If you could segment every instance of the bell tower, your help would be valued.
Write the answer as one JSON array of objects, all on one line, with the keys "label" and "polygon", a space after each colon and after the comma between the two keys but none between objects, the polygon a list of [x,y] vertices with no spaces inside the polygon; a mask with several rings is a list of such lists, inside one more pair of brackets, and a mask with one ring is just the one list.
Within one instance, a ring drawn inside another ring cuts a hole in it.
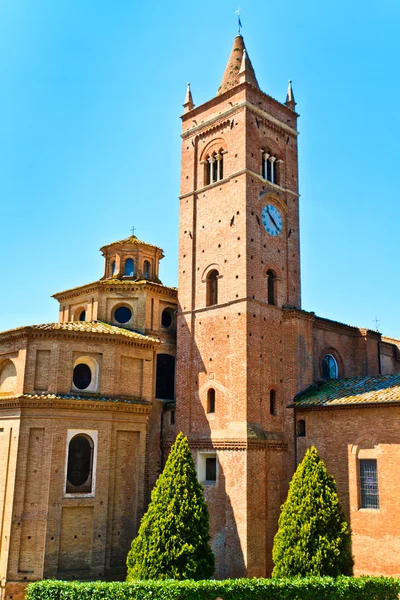
[{"label": "bell tower", "polygon": [[297,129],[294,95],[290,82],[285,103],[281,103],[261,91],[242,36],[237,35],[216,97],[196,108],[189,85],[182,120],[182,155],[180,211],[178,347],[177,368],[177,428],[188,435],[210,510],[212,542],[217,561],[217,576],[266,576],[272,571],[271,551],[280,505],[285,497],[292,464],[293,417],[286,408],[298,384],[294,370],[295,360],[292,336],[287,331],[287,314],[300,307],[300,278]]}]

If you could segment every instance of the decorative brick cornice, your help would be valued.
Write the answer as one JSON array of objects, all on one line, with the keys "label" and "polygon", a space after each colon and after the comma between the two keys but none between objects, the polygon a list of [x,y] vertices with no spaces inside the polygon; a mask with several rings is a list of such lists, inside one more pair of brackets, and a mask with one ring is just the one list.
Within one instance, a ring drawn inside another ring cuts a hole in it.
[{"label": "decorative brick cornice", "polygon": [[[203,439],[189,439],[189,445],[192,451],[253,451],[279,450],[283,451],[287,450],[287,444],[281,441],[275,440],[247,439],[223,439],[219,440]],[[174,440],[165,439],[165,449],[171,446]]]},{"label": "decorative brick cornice", "polygon": [[298,132],[293,128],[246,100],[238,103],[220,114],[215,115],[211,117],[205,122],[197,125],[181,133],[182,140],[210,127],[216,123],[231,116],[242,109],[245,108],[249,109],[260,117],[267,123],[269,127],[273,127],[275,131],[288,133],[294,137],[298,137]]},{"label": "decorative brick cornice", "polygon": [[119,402],[118,399],[110,398],[99,399],[95,398],[75,399],[60,395],[45,395],[33,394],[31,395],[26,394],[10,398],[0,398],[0,409],[13,408],[23,409],[30,408],[59,409],[92,411],[123,412],[134,413],[144,415],[149,415],[151,411],[152,407],[151,403],[143,402]]},{"label": "decorative brick cornice", "polygon": [[202,193],[229,181],[233,179],[241,176],[246,174],[252,177],[258,178],[260,182],[265,186],[266,185],[273,187],[274,189],[269,192],[265,189],[262,194],[275,193],[276,195],[276,191],[279,191],[290,194],[296,197],[299,197],[299,194],[287,188],[282,187],[265,180],[260,175],[249,169],[244,168],[229,175],[218,181],[208,185],[186,193],[178,197],[181,200],[194,195]]}]

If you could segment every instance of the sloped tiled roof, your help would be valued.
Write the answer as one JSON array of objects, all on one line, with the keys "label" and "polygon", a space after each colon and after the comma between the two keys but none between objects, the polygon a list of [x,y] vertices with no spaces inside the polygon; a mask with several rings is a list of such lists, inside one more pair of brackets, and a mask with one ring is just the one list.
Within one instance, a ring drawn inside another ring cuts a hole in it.
[{"label": "sloped tiled roof", "polygon": [[98,284],[99,283],[103,285],[127,285],[154,286],[164,288],[171,290],[177,290],[177,287],[173,287],[167,286],[161,283],[146,279],[140,279],[136,280],[132,279],[121,279],[114,277],[115,278],[110,278],[99,280]]},{"label": "sloped tiled roof", "polygon": [[79,394],[63,394],[41,393],[37,393],[33,394],[23,394],[18,397],[23,398],[37,400],[52,400],[56,399],[65,400],[77,400],[113,403],[138,404],[143,405],[150,405],[151,403],[145,400],[131,396],[111,397],[103,396],[99,394],[87,394],[83,393]]},{"label": "sloped tiled roof", "polygon": [[29,394],[30,393],[20,394],[0,394],[0,401],[15,400],[23,399],[30,400],[47,401],[51,402],[53,400],[67,400],[88,401],[110,403],[118,403],[138,405],[151,406],[150,402],[141,398],[130,396],[120,396],[116,397],[110,396],[106,396],[96,393],[78,393],[62,394],[41,392]]},{"label": "sloped tiled roof", "polygon": [[155,245],[138,239],[137,237],[132,235],[127,238],[120,240],[112,242],[109,244],[104,245],[100,250],[104,250],[102,249],[105,248],[112,246],[121,244],[144,245],[162,250],[162,249]]},{"label": "sloped tiled roof", "polygon": [[290,407],[321,407],[346,405],[378,404],[381,403],[400,403],[400,373],[395,374],[358,377],[343,379],[339,379],[313,385],[297,395]]},{"label": "sloped tiled roof", "polygon": [[177,291],[177,287],[172,287],[166,286],[161,283],[156,282],[149,280],[145,280],[141,279],[139,280],[131,279],[108,278],[106,279],[102,279],[80,286],[79,286],[58,292],[52,295],[53,298],[57,299],[67,294],[95,286],[104,285],[114,285],[137,286],[155,286],[159,288],[163,288],[169,290]]},{"label": "sloped tiled roof", "polygon": [[115,326],[99,321],[76,321],[78,322],[55,323],[32,325],[21,327],[3,332],[1,334],[23,331],[67,331],[100,334],[114,336],[121,336],[136,339],[145,342],[158,342],[158,339],[133,331],[120,327]]}]

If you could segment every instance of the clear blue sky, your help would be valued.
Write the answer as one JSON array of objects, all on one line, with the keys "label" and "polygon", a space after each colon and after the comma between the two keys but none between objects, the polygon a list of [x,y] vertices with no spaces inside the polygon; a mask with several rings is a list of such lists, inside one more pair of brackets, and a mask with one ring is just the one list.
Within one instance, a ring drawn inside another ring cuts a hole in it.
[{"label": "clear blue sky", "polygon": [[[0,197],[1,201],[0,246],[3,268],[0,298],[0,329],[57,320],[57,305],[50,294],[98,279],[104,271],[99,246],[129,235],[133,224],[139,237],[164,248],[166,256],[161,265],[161,277],[167,285],[176,285],[181,112],[187,81],[191,81],[195,104],[200,104],[216,94],[236,32],[235,3],[229,1],[175,2],[151,2],[88,0],[0,0]],[[400,2],[393,0],[344,2],[241,0],[243,35],[261,87],[267,94],[284,101],[288,78],[292,78],[299,114],[302,278],[303,308],[343,322],[372,328],[377,314],[382,333],[400,337],[398,259],[400,215],[398,186],[400,122],[399,111]]]}]

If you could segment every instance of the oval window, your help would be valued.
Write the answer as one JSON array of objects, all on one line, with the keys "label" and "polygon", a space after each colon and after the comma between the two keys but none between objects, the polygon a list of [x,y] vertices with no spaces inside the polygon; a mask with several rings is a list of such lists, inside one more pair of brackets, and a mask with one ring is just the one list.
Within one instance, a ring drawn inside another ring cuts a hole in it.
[{"label": "oval window", "polygon": [[127,323],[131,318],[132,316],[132,312],[130,308],[126,306],[120,306],[115,310],[114,314],[114,318],[118,323],[123,324]]},{"label": "oval window", "polygon": [[88,388],[92,380],[92,375],[90,367],[86,363],[81,363],[76,365],[73,372],[73,383],[76,388],[80,390],[84,390],[84,389]]},{"label": "oval window", "polygon": [[171,313],[172,313],[171,309],[167,308],[163,310],[161,319],[163,328],[167,328],[171,326],[173,318]]},{"label": "oval window", "polygon": [[82,435],[76,435],[70,441],[69,446],[67,472],[67,481],[71,486],[80,487],[86,483],[91,475],[92,461],[92,455],[93,443],[91,444],[88,438]]}]

